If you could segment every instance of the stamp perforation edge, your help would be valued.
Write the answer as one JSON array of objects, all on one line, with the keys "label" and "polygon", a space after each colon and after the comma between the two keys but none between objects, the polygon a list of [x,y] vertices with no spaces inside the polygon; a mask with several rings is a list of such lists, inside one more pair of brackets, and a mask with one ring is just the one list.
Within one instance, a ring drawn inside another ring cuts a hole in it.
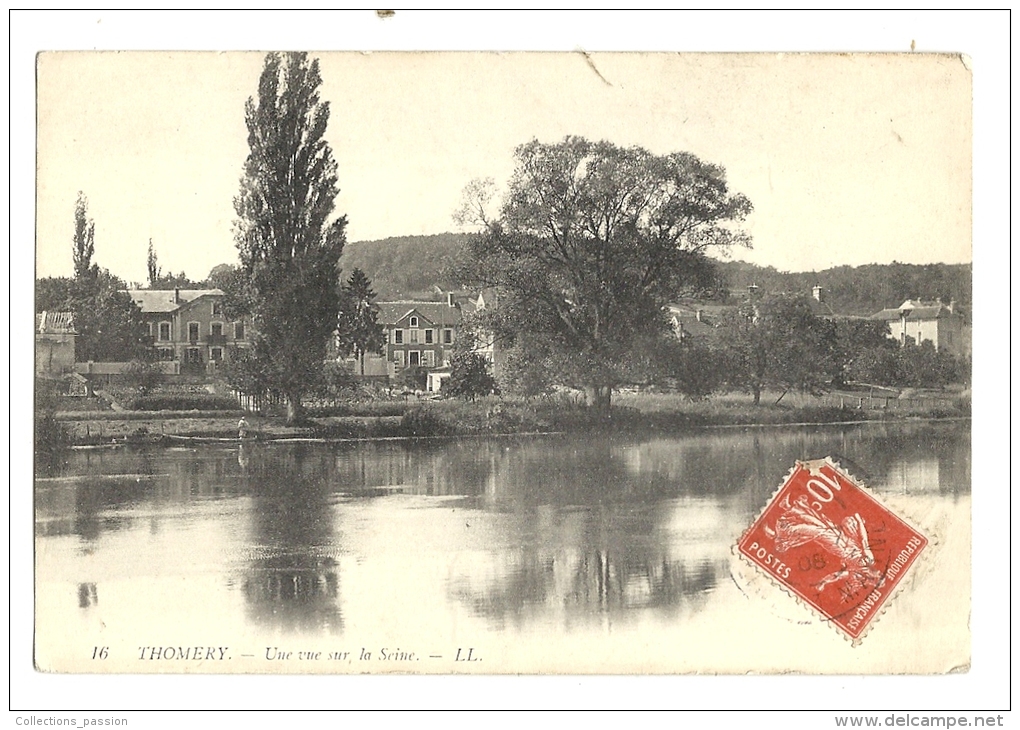
[{"label": "stamp perforation edge", "polygon": [[[849,471],[843,468],[838,461],[828,456],[820,459],[797,460],[766,500],[754,518],[731,547],[731,551],[743,564],[751,566],[756,573],[764,576],[769,582],[802,606],[853,647],[860,646],[873,628],[904,589],[908,572],[911,584],[928,574],[931,568],[931,557],[938,552],[941,541],[937,535],[919,528],[914,518],[900,510],[893,510],[870,488]],[[914,555],[900,579],[895,581],[889,592],[878,605],[856,637],[850,635],[836,621],[756,562],[745,555],[740,549],[740,545],[758,525],[767,511],[772,507],[779,494],[787,485],[799,469],[808,469],[823,464],[828,465],[860,490],[864,496],[925,539],[925,543]]]}]

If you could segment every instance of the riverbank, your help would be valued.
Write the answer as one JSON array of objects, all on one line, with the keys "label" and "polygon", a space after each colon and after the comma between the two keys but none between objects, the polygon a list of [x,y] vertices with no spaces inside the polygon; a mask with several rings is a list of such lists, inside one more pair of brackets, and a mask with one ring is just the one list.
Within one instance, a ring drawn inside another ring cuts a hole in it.
[{"label": "riverbank", "polygon": [[[308,422],[301,426],[287,426],[283,417],[247,415],[249,436],[257,440],[455,437],[506,434],[613,432],[622,433],[682,433],[706,428],[848,423],[970,417],[969,401],[962,399],[930,399],[883,408],[856,400],[836,406],[827,400],[799,394],[786,395],[778,404],[774,395],[755,406],[746,395],[726,395],[693,403],[671,394],[620,394],[608,416],[568,398],[527,400],[488,398],[470,402],[451,400],[353,404],[335,409],[310,409]],[[236,439],[240,412],[183,412],[163,411],[90,414],[56,414],[61,440],[72,445],[95,445],[117,442],[178,442],[184,437],[207,439]]]}]

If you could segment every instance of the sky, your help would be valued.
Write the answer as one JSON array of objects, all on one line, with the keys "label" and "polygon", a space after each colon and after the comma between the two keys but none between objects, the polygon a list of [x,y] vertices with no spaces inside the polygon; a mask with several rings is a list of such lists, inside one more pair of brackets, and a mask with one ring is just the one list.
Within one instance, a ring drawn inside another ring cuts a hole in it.
[{"label": "sky", "polygon": [[[553,143],[570,134],[643,147],[660,154],[684,149],[726,169],[730,188],[749,196],[755,210],[745,223],[754,249],[731,251],[732,257],[794,271],[889,261],[958,263],[971,261],[971,71],[957,55],[901,54],[449,53],[321,53],[322,97],[332,105],[327,137],[340,168],[337,212],[348,216],[348,241],[459,230],[452,217],[469,180],[489,177],[504,185],[512,173],[514,147],[533,138]],[[147,245],[152,240],[163,269],[203,279],[215,264],[236,262],[232,205],[247,150],[244,103],[256,90],[264,53],[141,52],[52,52],[38,56],[37,276],[70,275],[74,203],[79,190],[85,192],[96,227],[96,262],[130,281],[144,281]]]}]

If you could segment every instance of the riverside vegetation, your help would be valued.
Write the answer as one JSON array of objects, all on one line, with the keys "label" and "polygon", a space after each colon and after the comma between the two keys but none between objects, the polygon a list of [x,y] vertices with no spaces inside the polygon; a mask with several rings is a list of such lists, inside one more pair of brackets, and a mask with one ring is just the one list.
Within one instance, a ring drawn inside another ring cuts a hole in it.
[{"label": "riverside vegetation", "polygon": [[[621,392],[608,415],[587,405],[579,394],[565,392],[538,398],[488,396],[471,401],[456,399],[354,399],[341,403],[309,406],[306,422],[299,426],[287,426],[285,413],[269,407],[264,414],[246,414],[252,440],[270,440],[291,438],[348,439],[466,437],[486,435],[567,432],[606,432],[622,434],[677,433],[712,427],[851,422],[929,418],[970,417],[970,391],[959,389],[892,401],[846,395],[818,397],[801,393],[789,393],[777,404],[778,393],[768,393],[756,407],[748,394],[722,394],[696,402],[674,393]],[[128,441],[173,442],[178,437],[235,439],[241,411],[124,411],[98,410],[56,412],[48,401],[37,413],[37,441],[42,452],[73,444],[99,444]]]}]

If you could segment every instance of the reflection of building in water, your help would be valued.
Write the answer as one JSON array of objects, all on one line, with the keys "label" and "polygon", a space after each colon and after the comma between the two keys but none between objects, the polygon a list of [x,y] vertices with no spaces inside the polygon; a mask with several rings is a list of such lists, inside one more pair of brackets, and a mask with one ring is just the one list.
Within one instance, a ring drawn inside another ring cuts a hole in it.
[{"label": "reflection of building in water", "polygon": [[473,554],[473,560],[457,560],[457,573],[448,582],[448,594],[497,626],[534,624],[570,626],[580,624],[636,620],[650,611],[673,616],[694,614],[702,608],[710,593],[729,569],[729,532],[695,535],[676,531],[674,509],[661,504],[631,510],[611,508],[576,509],[548,519],[540,509],[528,520],[522,515],[492,516],[507,533],[504,548]]},{"label": "reflection of building in water", "polygon": [[266,558],[256,558],[249,561],[243,583],[248,615],[258,623],[270,625],[290,631],[322,629],[338,632],[342,630],[343,622],[339,604],[339,568],[335,559],[305,554],[297,554]]},{"label": "reflection of building in water", "polygon": [[940,466],[938,458],[932,457],[924,459],[904,459],[892,462],[888,470],[885,481],[885,486],[888,491],[907,493],[938,491]]},{"label": "reflection of building in water", "polygon": [[78,583],[78,603],[80,608],[88,608],[98,604],[98,600],[97,587],[95,583]]}]

